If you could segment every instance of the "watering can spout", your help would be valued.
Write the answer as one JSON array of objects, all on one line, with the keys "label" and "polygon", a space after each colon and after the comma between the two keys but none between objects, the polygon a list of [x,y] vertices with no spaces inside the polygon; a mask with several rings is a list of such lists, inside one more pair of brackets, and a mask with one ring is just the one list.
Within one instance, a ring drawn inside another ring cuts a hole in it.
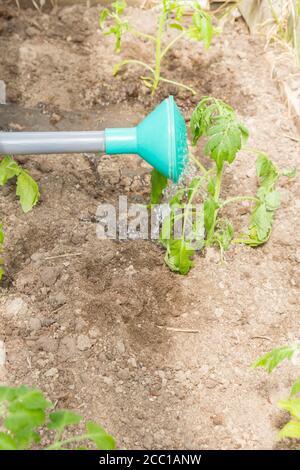
[{"label": "watering can spout", "polygon": [[134,128],[111,128],[104,131],[68,132],[0,132],[0,154],[37,154],[58,153],[103,152],[109,154],[138,154],[167,178],[177,182],[185,166],[187,159],[187,135],[185,121],[171,95],[159,105]]},{"label": "watering can spout", "polygon": [[123,153],[134,153],[139,155],[166,177],[171,179],[177,182],[186,164],[188,151],[187,146],[187,134],[185,122],[183,117],[175,103],[174,98],[171,96],[161,103],[147,116],[140,122],[136,128],[122,129],[105,129],[105,141],[106,153],[110,154]]}]

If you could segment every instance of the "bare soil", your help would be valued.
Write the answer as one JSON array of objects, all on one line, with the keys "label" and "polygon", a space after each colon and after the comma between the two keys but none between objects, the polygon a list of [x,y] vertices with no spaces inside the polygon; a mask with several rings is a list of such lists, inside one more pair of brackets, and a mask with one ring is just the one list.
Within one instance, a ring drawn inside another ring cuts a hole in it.
[{"label": "bare soil", "polygon": [[[299,181],[281,180],[282,202],[270,241],[259,249],[238,246],[227,252],[225,264],[220,263],[218,252],[213,248],[195,259],[195,267],[186,278],[171,273],[164,264],[162,248],[151,241],[128,241],[98,240],[95,231],[95,214],[99,202],[116,202],[119,195],[128,195],[129,201],[146,202],[149,197],[149,166],[134,156],[105,156],[100,159],[82,155],[18,157],[40,184],[41,202],[27,215],[22,214],[15,196],[13,183],[1,190],[0,208],[6,236],[5,256],[6,274],[0,293],[0,338],[8,349],[5,367],[0,368],[0,380],[5,383],[37,386],[62,408],[72,408],[104,425],[116,438],[119,448],[165,449],[270,449],[276,445],[276,431],[286,418],[276,407],[276,400],[286,396],[295,372],[289,364],[269,376],[262,371],[252,371],[250,365],[258,356],[276,346],[299,339]],[[119,59],[114,52],[112,39],[99,33],[97,22],[99,7],[67,6],[51,14],[39,14],[34,10],[18,11],[4,3],[0,8],[0,78],[6,82],[9,103],[6,113],[1,113],[0,127],[15,129],[74,129],[79,121],[93,129],[119,125],[134,125],[167,95],[173,93],[187,120],[200,97],[207,93],[223,99],[235,107],[252,134],[249,145],[265,150],[280,167],[295,165],[300,152],[295,128],[273,82],[260,40],[249,36],[246,27],[240,19],[227,26],[207,52],[199,44],[182,41],[179,48],[169,56],[163,68],[164,75],[196,87],[197,96],[163,84],[154,98],[139,84],[139,68],[124,70],[117,78],[112,78],[112,67]],[[254,156],[244,152],[226,173],[224,192],[228,195],[255,191]],[[120,57],[138,57],[149,62],[152,53],[144,44],[127,37]],[[153,12],[130,8],[131,19],[151,31],[156,24]],[[247,224],[247,208],[234,206],[229,214],[241,227]],[[175,331],[171,328],[198,330],[194,333]]]}]

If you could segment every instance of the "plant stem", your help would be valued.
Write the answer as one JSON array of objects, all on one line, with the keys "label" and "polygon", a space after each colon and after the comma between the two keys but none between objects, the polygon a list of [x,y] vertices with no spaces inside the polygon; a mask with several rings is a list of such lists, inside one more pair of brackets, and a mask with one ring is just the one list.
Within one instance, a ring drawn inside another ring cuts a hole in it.
[{"label": "plant stem", "polygon": [[181,83],[176,81],[167,79],[160,77],[159,80],[163,82],[169,83],[183,88],[188,90],[189,91],[194,95],[196,94],[196,91],[192,88]]},{"label": "plant stem", "polygon": [[208,179],[210,175],[214,169],[215,168],[206,169],[204,165],[191,153],[189,155],[189,159],[193,161],[194,163],[198,168],[204,175],[205,178]]},{"label": "plant stem", "polygon": [[140,37],[155,42],[155,37],[149,34],[144,33],[133,28],[129,31],[134,35],[138,37]]},{"label": "plant stem", "polygon": [[76,436],[66,439],[62,441],[56,441],[52,444],[45,449],[47,450],[57,450],[66,445],[70,443],[77,442],[79,442],[90,438],[90,434],[87,433],[82,435]]},{"label": "plant stem", "polygon": [[165,56],[167,52],[171,49],[174,44],[185,35],[186,31],[183,31],[172,40],[170,42],[166,47],[161,54],[161,59]]},{"label": "plant stem", "polygon": [[161,52],[161,46],[162,36],[167,15],[165,2],[163,2],[162,9],[162,11],[159,18],[159,22],[158,29],[156,37],[155,58],[155,64],[154,79],[152,87],[152,94],[153,96],[158,86],[160,80]]},{"label": "plant stem", "polygon": [[258,149],[246,146],[244,147],[243,147],[242,151],[245,151],[250,152],[256,154],[263,154],[267,153],[263,151]]},{"label": "plant stem", "polygon": [[226,200],[222,203],[221,208],[222,208],[227,205],[232,203],[244,201],[251,201],[257,203],[259,202],[259,199],[255,197],[251,196],[235,196],[237,197],[233,197]]},{"label": "plant stem", "polygon": [[[223,171],[223,167],[224,165],[223,162],[221,166],[217,168],[217,171],[215,185],[214,197],[213,198],[215,202],[215,203],[219,205],[219,201],[221,186]],[[210,246],[211,243],[214,235],[218,212],[219,209],[216,209],[214,213],[214,221],[207,235],[206,244],[206,246]]]},{"label": "plant stem", "polygon": [[114,71],[114,75],[117,74],[118,71],[121,67],[130,63],[136,64],[142,66],[153,73],[154,75],[154,70],[152,67],[145,63],[141,61],[133,59],[128,59],[123,61],[122,61],[115,66],[116,71]]},{"label": "plant stem", "polygon": [[214,199],[216,203],[219,203],[219,198],[220,194],[222,177],[223,171],[223,164],[218,168],[217,169],[216,180],[214,196]]}]

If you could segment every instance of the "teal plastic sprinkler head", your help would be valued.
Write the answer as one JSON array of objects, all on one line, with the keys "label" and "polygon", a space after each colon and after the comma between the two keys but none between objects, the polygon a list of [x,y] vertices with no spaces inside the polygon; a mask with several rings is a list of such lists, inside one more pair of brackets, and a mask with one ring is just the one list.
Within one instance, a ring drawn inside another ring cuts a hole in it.
[{"label": "teal plastic sprinkler head", "polygon": [[145,160],[162,174],[173,181],[177,182],[186,164],[188,152],[187,141],[187,134],[185,121],[172,96],[166,99],[135,127],[131,128],[111,128],[104,131],[56,132],[0,132],[0,154],[39,154],[62,153],[101,152],[108,154],[137,154]]},{"label": "teal plastic sprinkler head", "polygon": [[162,174],[176,182],[177,182],[185,166],[187,158],[187,133],[184,119],[175,102],[173,96],[166,99],[147,116],[137,127],[133,128],[106,129],[105,133],[106,153],[111,154],[134,153],[139,155]]}]

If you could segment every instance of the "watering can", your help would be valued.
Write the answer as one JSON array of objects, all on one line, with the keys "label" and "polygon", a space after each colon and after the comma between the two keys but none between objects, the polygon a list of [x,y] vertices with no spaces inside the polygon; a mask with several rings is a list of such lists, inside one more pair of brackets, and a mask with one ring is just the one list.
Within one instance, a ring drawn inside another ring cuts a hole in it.
[{"label": "watering can", "polygon": [[100,152],[108,154],[137,154],[145,160],[162,174],[173,181],[177,182],[185,166],[187,159],[187,134],[185,121],[172,96],[169,96],[135,127],[129,128],[109,128],[102,131],[32,132],[0,132],[0,154],[47,154],[93,152]]}]

